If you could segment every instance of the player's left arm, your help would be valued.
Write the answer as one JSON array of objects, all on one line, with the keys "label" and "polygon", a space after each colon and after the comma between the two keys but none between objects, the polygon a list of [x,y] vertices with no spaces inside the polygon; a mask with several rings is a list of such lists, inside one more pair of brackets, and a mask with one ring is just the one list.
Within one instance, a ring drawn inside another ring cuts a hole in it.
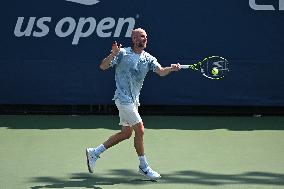
[{"label": "player's left arm", "polygon": [[175,72],[180,70],[181,68],[180,69],[180,64],[171,64],[171,67],[167,67],[157,66],[156,70],[155,71],[158,75],[163,76],[165,76],[171,73],[171,72]]}]

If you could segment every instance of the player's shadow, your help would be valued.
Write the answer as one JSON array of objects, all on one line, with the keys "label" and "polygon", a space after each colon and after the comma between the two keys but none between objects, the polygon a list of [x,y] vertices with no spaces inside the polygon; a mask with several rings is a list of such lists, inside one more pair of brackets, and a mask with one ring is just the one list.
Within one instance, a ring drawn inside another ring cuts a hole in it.
[{"label": "player's shadow", "polygon": [[112,170],[106,175],[93,175],[86,173],[75,173],[71,175],[69,179],[62,179],[54,177],[38,177],[32,178],[30,182],[33,183],[48,183],[50,184],[34,186],[30,187],[33,189],[48,188],[88,188],[101,189],[102,186],[109,185],[126,184],[130,185],[145,184],[155,182],[148,179],[143,179],[138,176],[136,172],[129,170]]},{"label": "player's shadow", "polygon": [[109,185],[117,185],[121,184],[126,185],[137,185],[156,184],[161,186],[165,184],[196,185],[214,186],[229,185],[251,185],[274,186],[284,186],[284,174],[263,172],[248,172],[240,174],[218,174],[195,171],[185,170],[187,171],[180,171],[167,174],[162,174],[162,178],[157,182],[153,182],[147,179],[141,179],[138,177],[136,172],[129,170],[111,170],[108,174],[99,176],[101,175],[96,176],[85,173],[76,173],[71,175],[69,179],[62,179],[51,177],[36,177],[31,180],[32,183],[49,183],[36,186],[32,186],[31,189],[50,188],[89,188],[100,189],[104,186]]}]

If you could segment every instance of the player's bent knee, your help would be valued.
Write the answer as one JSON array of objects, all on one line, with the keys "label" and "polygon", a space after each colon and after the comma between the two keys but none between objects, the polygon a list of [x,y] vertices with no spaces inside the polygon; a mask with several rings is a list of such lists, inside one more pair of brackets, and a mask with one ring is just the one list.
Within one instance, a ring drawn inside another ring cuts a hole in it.
[{"label": "player's bent knee", "polygon": [[123,129],[121,133],[121,136],[123,140],[128,139],[132,136],[132,129],[130,128],[128,129]]},{"label": "player's bent knee", "polygon": [[143,122],[139,122],[139,123],[133,126],[135,132],[135,136],[143,136],[144,134],[144,127]]},{"label": "player's bent knee", "polygon": [[131,138],[132,134],[133,133],[125,133],[122,135],[123,139],[127,139]]}]

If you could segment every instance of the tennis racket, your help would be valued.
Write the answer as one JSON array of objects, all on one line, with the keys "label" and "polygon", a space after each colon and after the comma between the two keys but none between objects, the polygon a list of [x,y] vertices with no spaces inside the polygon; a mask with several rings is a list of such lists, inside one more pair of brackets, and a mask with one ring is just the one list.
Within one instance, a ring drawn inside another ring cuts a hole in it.
[{"label": "tennis racket", "polygon": [[189,65],[180,65],[180,68],[183,69],[189,69],[195,71],[200,71],[204,77],[205,76],[207,78],[217,80],[224,78],[228,73],[229,71],[229,63],[225,58],[218,56],[212,56],[204,58],[202,61]]}]

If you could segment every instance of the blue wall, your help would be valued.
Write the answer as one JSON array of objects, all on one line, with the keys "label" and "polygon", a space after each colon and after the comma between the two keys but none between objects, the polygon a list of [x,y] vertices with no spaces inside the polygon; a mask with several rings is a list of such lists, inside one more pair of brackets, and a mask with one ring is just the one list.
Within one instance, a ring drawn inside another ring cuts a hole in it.
[{"label": "blue wall", "polygon": [[[64,0],[42,1],[31,0],[27,1],[14,0],[2,2],[0,10],[1,21],[0,40],[0,104],[112,104],[112,97],[115,89],[114,76],[114,70],[109,70],[104,72],[99,70],[99,62],[110,52],[111,44],[115,39],[125,46],[130,45],[129,31],[134,27],[144,27],[148,34],[148,45],[146,50],[156,57],[163,66],[167,66],[178,61],[188,64],[212,55],[219,55],[225,57],[230,61],[231,71],[228,77],[220,81],[209,80],[203,77],[197,72],[192,72],[183,70],[165,77],[160,77],[153,73],[149,73],[145,81],[141,96],[141,103],[146,104],[220,105],[247,106],[284,106],[284,80],[282,75],[284,68],[284,11],[279,9],[278,1],[257,1],[258,4],[272,4],[275,10],[255,10],[248,4],[254,0],[243,0],[195,1],[181,0],[173,1],[127,0],[119,1],[103,0],[93,5],[85,5]],[[87,0],[81,0],[82,4]]]}]

